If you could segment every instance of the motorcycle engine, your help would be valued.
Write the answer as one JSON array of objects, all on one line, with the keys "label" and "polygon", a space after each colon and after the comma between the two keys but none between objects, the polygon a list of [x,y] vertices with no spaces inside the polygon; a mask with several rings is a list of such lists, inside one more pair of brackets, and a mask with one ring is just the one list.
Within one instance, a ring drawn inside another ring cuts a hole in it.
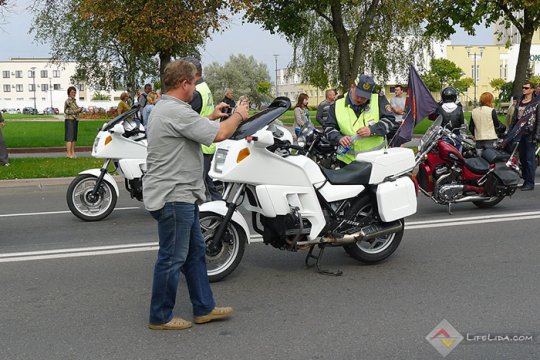
[{"label": "motorcycle engine", "polygon": [[260,217],[260,221],[264,228],[262,234],[264,243],[269,244],[278,249],[295,250],[294,246],[296,242],[306,240],[306,235],[310,233],[311,229],[311,224],[308,219],[304,219],[295,211],[291,211],[291,213],[284,215],[279,215],[274,218],[266,217],[262,215]]},{"label": "motorcycle engine", "polygon": [[458,181],[459,176],[460,172],[445,166],[442,166],[435,169],[434,174],[435,185],[434,189],[433,196],[441,201],[448,202],[453,200],[462,195],[465,188],[465,186]]}]

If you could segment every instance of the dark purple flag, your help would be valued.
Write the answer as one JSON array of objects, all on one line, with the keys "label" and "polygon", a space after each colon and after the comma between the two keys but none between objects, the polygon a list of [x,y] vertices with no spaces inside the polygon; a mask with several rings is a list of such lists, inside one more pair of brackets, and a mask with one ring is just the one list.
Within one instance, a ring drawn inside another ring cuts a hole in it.
[{"label": "dark purple flag", "polygon": [[391,146],[398,147],[411,140],[414,127],[427,116],[435,112],[439,104],[433,99],[431,93],[421,79],[414,67],[410,64],[409,71],[407,91],[408,96],[406,101],[405,114],[403,117],[403,121],[391,142]]}]

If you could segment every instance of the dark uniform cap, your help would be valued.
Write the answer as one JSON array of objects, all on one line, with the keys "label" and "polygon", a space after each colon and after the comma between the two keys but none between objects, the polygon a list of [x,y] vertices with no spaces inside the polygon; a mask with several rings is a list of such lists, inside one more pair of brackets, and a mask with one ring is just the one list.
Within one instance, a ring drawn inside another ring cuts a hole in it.
[{"label": "dark uniform cap", "polygon": [[187,61],[193,64],[196,68],[198,73],[202,73],[202,66],[200,60],[192,56],[187,56],[189,57],[182,58],[182,60]]},{"label": "dark uniform cap", "polygon": [[374,81],[370,76],[366,75],[360,75],[357,82],[356,89],[356,95],[367,99],[370,99],[375,87],[375,83]]}]

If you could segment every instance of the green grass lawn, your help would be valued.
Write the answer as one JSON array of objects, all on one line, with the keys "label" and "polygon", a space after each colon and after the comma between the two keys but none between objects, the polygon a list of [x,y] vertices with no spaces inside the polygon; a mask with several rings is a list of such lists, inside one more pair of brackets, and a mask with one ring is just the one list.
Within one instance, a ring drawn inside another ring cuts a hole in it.
[{"label": "green grass lawn", "polygon": [[[8,148],[41,147],[61,147],[65,146],[64,137],[64,121],[49,121],[45,122],[33,121],[25,121],[9,122],[9,119],[4,129],[2,129],[6,143]],[[84,120],[79,122],[78,139],[77,146],[91,146],[97,134],[98,128],[102,126],[105,120],[93,121],[86,121]]]},{"label": "green grass lawn", "polygon": [[[103,159],[87,158],[78,158],[74,159],[64,158],[10,158],[11,167],[0,167],[0,180],[15,179],[45,178],[68,177],[76,176],[80,172],[87,169],[96,168],[100,168],[104,161]],[[110,166],[108,171],[113,171],[114,167]]]}]

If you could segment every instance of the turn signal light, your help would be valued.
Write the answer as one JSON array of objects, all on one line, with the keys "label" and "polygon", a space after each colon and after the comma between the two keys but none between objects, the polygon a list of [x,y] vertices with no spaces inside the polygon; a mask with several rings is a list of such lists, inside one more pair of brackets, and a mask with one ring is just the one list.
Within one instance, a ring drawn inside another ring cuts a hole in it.
[{"label": "turn signal light", "polygon": [[250,152],[248,148],[243,148],[239,153],[237,157],[237,163],[241,162],[243,160],[250,155]]},{"label": "turn signal light", "polygon": [[109,135],[105,140],[105,146],[109,144],[112,140],[112,136]]}]

